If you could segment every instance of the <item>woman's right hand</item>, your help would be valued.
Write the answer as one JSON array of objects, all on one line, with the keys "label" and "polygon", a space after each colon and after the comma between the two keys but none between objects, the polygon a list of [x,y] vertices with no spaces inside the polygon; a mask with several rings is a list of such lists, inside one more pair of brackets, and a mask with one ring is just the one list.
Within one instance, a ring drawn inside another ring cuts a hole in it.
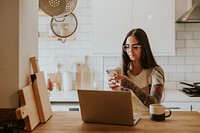
[{"label": "woman's right hand", "polygon": [[118,74],[109,74],[108,81],[108,85],[111,90],[121,90],[121,87],[119,83],[116,79],[116,75]]}]

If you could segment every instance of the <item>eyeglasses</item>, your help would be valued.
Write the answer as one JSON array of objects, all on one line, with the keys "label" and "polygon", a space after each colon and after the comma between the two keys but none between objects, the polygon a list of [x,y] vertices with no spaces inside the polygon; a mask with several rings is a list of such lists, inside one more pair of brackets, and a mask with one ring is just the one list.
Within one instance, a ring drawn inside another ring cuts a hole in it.
[{"label": "eyeglasses", "polygon": [[137,44],[131,44],[133,45],[125,44],[123,47],[123,49],[126,53],[128,49],[130,49],[131,46],[131,50],[135,50],[134,51],[138,50],[141,46],[138,42]]}]

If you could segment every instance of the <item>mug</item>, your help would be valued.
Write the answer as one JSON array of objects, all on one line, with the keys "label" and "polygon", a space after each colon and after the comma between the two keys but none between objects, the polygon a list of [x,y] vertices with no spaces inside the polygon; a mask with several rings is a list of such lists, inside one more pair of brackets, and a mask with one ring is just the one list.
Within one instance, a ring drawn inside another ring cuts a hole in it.
[{"label": "mug", "polygon": [[164,121],[166,117],[170,117],[171,115],[171,110],[160,104],[151,104],[149,108],[150,118],[151,120],[158,121]]}]

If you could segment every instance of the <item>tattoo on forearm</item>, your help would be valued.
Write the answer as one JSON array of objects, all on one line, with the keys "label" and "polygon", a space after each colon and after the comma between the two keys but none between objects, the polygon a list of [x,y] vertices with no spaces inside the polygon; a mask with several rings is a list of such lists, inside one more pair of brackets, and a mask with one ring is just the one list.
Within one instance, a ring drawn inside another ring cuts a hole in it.
[{"label": "tattoo on forearm", "polygon": [[146,107],[149,107],[149,105],[155,103],[155,99],[150,95],[143,92],[141,90],[139,87],[135,87],[135,89],[133,89],[133,91],[135,94]]},{"label": "tattoo on forearm", "polygon": [[155,99],[158,101],[156,102],[161,102],[163,89],[163,85],[159,84],[155,85],[154,86],[154,91],[152,92],[152,96],[156,98]]},{"label": "tattoo on forearm", "polygon": [[132,90],[133,92],[143,104],[147,107],[149,107],[149,105],[157,102],[160,102],[162,97],[162,85],[155,85],[154,88],[151,89],[154,89],[151,95],[149,94],[145,94],[147,93],[142,92],[142,90],[133,83],[130,81],[126,79],[124,80],[122,80],[121,85],[122,87],[127,88]]}]

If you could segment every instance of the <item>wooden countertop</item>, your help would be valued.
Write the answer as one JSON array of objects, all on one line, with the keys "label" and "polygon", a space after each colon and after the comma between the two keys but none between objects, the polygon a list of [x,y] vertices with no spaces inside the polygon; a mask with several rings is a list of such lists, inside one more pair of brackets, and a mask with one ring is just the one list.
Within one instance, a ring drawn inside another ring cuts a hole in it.
[{"label": "wooden countertop", "polygon": [[107,132],[112,133],[121,132],[125,132],[144,133],[142,132],[149,133],[173,133],[177,132],[186,133],[198,133],[200,130],[200,113],[196,112],[183,112],[173,111],[171,116],[164,121],[162,122],[151,121],[149,118],[149,113],[147,112],[142,113],[142,119],[134,126],[124,126],[114,125],[98,124],[84,123],[81,119],[80,112],[72,111],[73,112],[67,111],[69,112],[53,112],[53,115],[45,124],[41,124],[36,127],[32,133],[79,133],[79,132],[83,133],[92,132],[90,133],[101,132]]}]

